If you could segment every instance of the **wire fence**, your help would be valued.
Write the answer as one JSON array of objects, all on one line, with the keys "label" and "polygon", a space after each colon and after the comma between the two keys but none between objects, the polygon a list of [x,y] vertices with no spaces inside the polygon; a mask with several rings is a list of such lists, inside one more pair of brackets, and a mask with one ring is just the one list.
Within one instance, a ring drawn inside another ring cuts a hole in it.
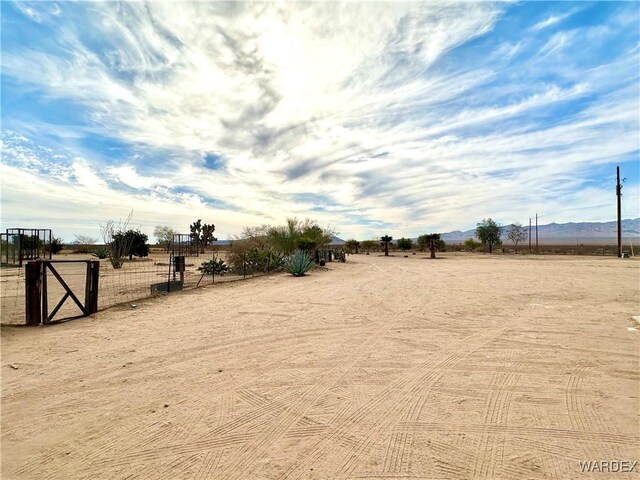
[{"label": "wire fence", "polygon": [[[191,289],[208,285],[242,280],[277,272],[281,270],[258,265],[243,257],[240,263],[236,262],[234,270],[204,272],[198,269],[204,262],[226,260],[228,255],[224,252],[209,253],[196,257],[185,257],[184,272],[178,272],[172,264],[172,257],[167,253],[152,252],[150,257],[125,262],[121,268],[115,270],[107,259],[100,261],[100,268],[98,290],[98,309],[101,310],[115,305],[137,301],[164,293],[170,284],[170,291]],[[25,268],[3,267],[0,271],[0,322],[4,325],[24,325],[26,320],[25,313]],[[86,277],[86,265],[82,263],[63,263],[55,263],[56,270],[82,302],[84,296]],[[65,294],[65,288],[49,273],[47,281],[47,300],[50,312]],[[54,320],[77,317],[81,314],[74,302],[68,299],[59,310]],[[55,256],[59,259],[78,259],[77,255]]]}]

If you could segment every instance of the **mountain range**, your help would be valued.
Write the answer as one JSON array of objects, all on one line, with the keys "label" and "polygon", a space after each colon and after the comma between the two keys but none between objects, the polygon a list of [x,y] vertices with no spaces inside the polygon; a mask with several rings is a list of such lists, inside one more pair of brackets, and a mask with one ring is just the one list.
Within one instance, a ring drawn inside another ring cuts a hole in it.
[{"label": "mountain range", "polygon": [[[617,221],[609,222],[588,222],[552,223],[538,226],[538,239],[540,244],[592,244],[596,243],[607,244],[615,244],[617,236]],[[623,244],[631,241],[635,244],[640,242],[640,218],[622,220],[622,230]],[[469,238],[475,238],[475,228],[464,231],[453,231],[442,234],[442,239],[448,243],[460,243]],[[532,240],[535,241],[535,224],[531,231]],[[503,243],[506,239],[506,233],[502,235]],[[528,230],[528,225],[523,226]]]},{"label": "mountain range", "polygon": [[[617,229],[615,220],[610,222],[586,222],[552,223],[538,226],[538,239],[540,244],[609,244],[614,245],[616,241]],[[640,243],[640,218],[622,220],[622,231],[623,243],[627,244],[631,241],[635,244]],[[468,238],[475,238],[475,228],[464,231],[459,230],[440,234],[444,242],[455,244],[464,242]],[[344,244],[344,240],[335,236],[332,239],[332,245],[337,246]],[[219,240],[213,245],[224,246],[229,245],[230,240]],[[535,241],[535,226],[532,226],[532,241]],[[505,232],[502,237],[503,242],[507,241]],[[528,231],[528,225],[524,226]]]}]

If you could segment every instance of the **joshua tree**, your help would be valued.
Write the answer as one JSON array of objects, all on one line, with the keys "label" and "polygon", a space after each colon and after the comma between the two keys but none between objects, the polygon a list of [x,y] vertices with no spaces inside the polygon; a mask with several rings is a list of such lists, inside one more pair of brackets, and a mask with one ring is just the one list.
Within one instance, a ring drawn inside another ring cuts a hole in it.
[{"label": "joshua tree", "polygon": [[200,253],[204,253],[204,248],[218,239],[213,236],[215,229],[215,224],[202,224],[200,218],[197,221],[190,225],[190,234],[193,241],[198,245],[200,249]]},{"label": "joshua tree", "polygon": [[391,236],[387,235],[380,237],[380,241],[384,244],[385,254],[385,256],[388,256],[388,250],[389,244],[392,240],[393,239]]}]

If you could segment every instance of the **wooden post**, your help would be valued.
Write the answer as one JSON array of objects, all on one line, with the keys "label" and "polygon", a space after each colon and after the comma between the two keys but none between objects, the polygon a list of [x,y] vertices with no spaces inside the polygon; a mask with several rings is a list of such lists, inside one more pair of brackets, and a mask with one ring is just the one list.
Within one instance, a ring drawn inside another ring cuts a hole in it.
[{"label": "wooden post", "polygon": [[99,273],[100,261],[89,261],[87,264],[85,297],[85,308],[88,314],[90,315],[98,311],[98,297]]},{"label": "wooden post", "polygon": [[27,325],[40,325],[42,317],[41,288],[42,272],[41,274],[42,264],[40,261],[31,261],[26,263],[25,268],[25,317]]}]

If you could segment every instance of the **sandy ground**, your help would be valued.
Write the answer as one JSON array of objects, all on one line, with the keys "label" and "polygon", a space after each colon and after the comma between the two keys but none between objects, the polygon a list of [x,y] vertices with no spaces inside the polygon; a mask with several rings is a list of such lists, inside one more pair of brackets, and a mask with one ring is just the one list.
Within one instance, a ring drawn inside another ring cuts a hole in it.
[{"label": "sandy ground", "polygon": [[[640,308],[640,262],[607,258],[450,256],[439,260],[359,255],[303,278],[279,275],[200,289],[101,312],[92,317],[43,328],[2,328],[2,478],[237,479],[463,479],[580,478],[580,461],[640,461],[640,333],[628,330]],[[593,473],[584,478],[639,478],[639,473]]]}]

